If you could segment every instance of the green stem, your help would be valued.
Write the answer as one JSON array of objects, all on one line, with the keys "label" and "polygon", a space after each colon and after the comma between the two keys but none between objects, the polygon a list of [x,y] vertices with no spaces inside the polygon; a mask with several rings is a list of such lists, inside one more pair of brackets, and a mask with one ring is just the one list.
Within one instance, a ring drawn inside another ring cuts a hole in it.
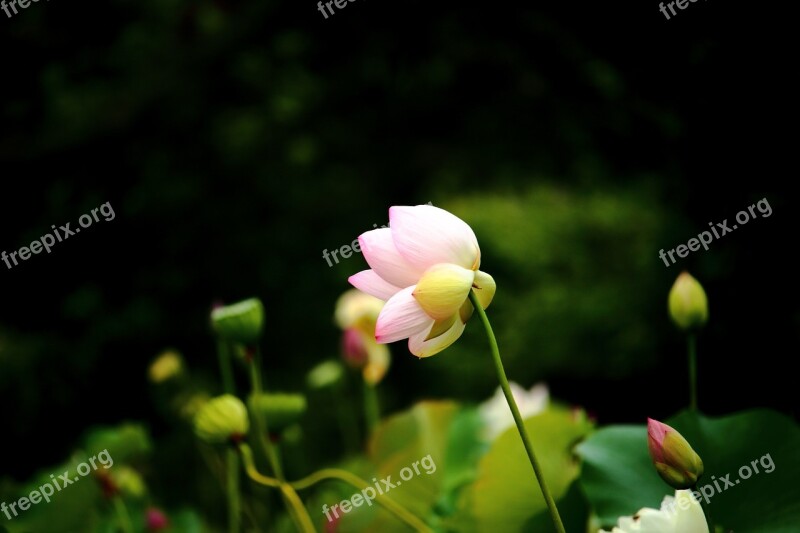
[{"label": "green stem", "polygon": [[235,394],[235,390],[231,362],[229,347],[226,341],[219,339],[217,342],[217,350],[223,386],[223,391],[227,394]]},{"label": "green stem", "polygon": [[358,425],[347,405],[350,399],[343,392],[343,387],[336,385],[331,392],[334,405],[336,406],[336,410],[344,446],[346,452],[356,452],[359,448],[359,430]]},{"label": "green stem", "polygon": [[[240,527],[241,501],[239,491],[239,470],[238,459],[234,450],[229,450],[226,455],[226,472],[228,516],[228,527],[229,533],[239,533]],[[235,392],[232,367],[230,357],[230,346],[223,339],[217,339],[217,349],[224,392],[228,394],[234,394]]]},{"label": "green stem", "polygon": [[241,528],[240,520],[241,510],[241,504],[239,492],[239,468],[238,459],[235,450],[229,448],[226,452],[226,457],[228,508],[228,530],[232,533],[238,533]]},{"label": "green stem", "polygon": [[[334,479],[345,482],[359,491],[371,486],[368,482],[349,472],[339,469],[330,468],[320,470],[298,481],[291,483],[292,487],[297,490],[302,490],[310,487],[321,481],[329,479]],[[400,520],[417,531],[428,533],[433,533],[433,530],[422,521],[395,501],[384,494],[376,494],[375,501]]]},{"label": "green stem", "polygon": [[364,400],[365,418],[368,430],[368,435],[371,435],[377,426],[379,422],[380,413],[379,402],[377,394],[376,387],[372,385],[362,378],[364,390]]},{"label": "green stem", "polygon": [[[261,444],[264,449],[271,467],[279,483],[279,487],[282,493],[284,501],[295,523],[300,531],[309,531],[314,533],[315,529],[308,512],[296,492],[286,483],[280,459],[276,448],[269,438],[268,420],[259,409],[253,409],[256,429]],[[255,354],[253,359],[250,363],[250,370],[252,390],[254,398],[258,399],[263,394],[260,371],[261,352],[259,348],[255,346]],[[251,464],[254,471],[255,464]]]},{"label": "green stem", "polygon": [[555,502],[547,486],[540,466],[536,457],[522,418],[510,388],[503,366],[495,336],[487,316],[477,297],[473,288],[468,296],[483,324],[487,334],[498,379],[512,413],[514,419],[545,501],[549,510],[551,518],[558,533],[566,533],[562,522]]},{"label": "green stem", "polygon": [[125,504],[121,497],[117,495],[112,498],[113,504],[121,529],[126,533],[135,533]]},{"label": "green stem", "polygon": [[693,412],[697,410],[697,367],[696,344],[696,335],[693,333],[689,333],[687,337],[688,347],[688,356],[690,395],[690,408]]},{"label": "green stem", "polygon": [[[259,443],[260,443],[268,459],[271,468],[274,474],[279,480],[284,481],[284,476],[281,464],[276,449],[269,437],[269,432],[268,423],[262,412],[257,408],[253,408],[253,416]],[[260,350],[256,347],[254,359],[249,363],[252,391],[255,402],[252,407],[257,407],[258,400],[263,394],[260,372]]]},{"label": "green stem", "polygon": [[252,452],[247,445],[242,443],[238,447],[238,451],[240,452],[245,470],[249,477],[254,481],[265,486],[280,489],[283,497],[287,505],[288,510],[299,530],[306,533],[315,533],[315,528],[311,519],[305,507],[293,487],[288,483],[283,480],[272,478],[259,473],[256,467],[252,456]]}]

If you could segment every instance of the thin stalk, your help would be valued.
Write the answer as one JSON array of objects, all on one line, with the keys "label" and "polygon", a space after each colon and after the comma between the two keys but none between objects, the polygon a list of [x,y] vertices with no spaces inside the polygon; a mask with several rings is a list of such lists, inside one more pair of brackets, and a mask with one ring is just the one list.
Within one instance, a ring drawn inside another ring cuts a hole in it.
[{"label": "thin stalk", "polygon": [[[259,409],[254,409],[253,416],[259,441],[264,449],[272,470],[276,477],[285,502],[289,511],[299,530],[314,533],[315,529],[308,512],[296,492],[286,483],[280,459],[276,448],[268,437],[269,431],[268,422]],[[263,394],[260,372],[260,362],[261,358],[260,349],[256,346],[253,360],[249,363],[253,396],[257,399]],[[255,471],[255,464],[251,466]]]},{"label": "thin stalk", "polygon": [[[241,518],[241,499],[239,491],[239,468],[238,459],[235,451],[229,450],[226,455],[226,487],[228,511],[228,529],[229,533],[239,533],[241,526],[240,522]],[[223,384],[223,389],[226,394],[235,394],[235,388],[231,363],[230,358],[230,347],[225,340],[218,339],[217,344],[217,350]]]},{"label": "thin stalk", "polygon": [[288,483],[283,480],[277,479],[261,474],[257,469],[254,462],[251,449],[245,444],[240,444],[237,449],[240,452],[245,470],[249,477],[254,481],[265,486],[273,488],[278,488],[281,492],[291,516],[299,530],[306,533],[315,533],[316,530],[310,517],[305,507],[293,487]]},{"label": "thin stalk", "polygon": [[[330,479],[334,479],[345,482],[360,491],[371,486],[368,482],[349,472],[338,469],[331,468],[320,470],[298,481],[291,483],[292,487],[297,490],[302,490],[310,487],[319,482]],[[433,533],[433,530],[429,527],[421,520],[396,502],[384,494],[376,494],[375,501],[400,520],[418,532]]]},{"label": "thin stalk", "polygon": [[127,508],[121,497],[117,495],[112,498],[113,504],[118,520],[120,526],[124,533],[134,533],[134,531]]},{"label": "thin stalk", "polygon": [[503,366],[497,342],[490,323],[486,314],[478,299],[474,289],[470,291],[469,298],[481,320],[486,331],[490,346],[494,364],[499,382],[511,411],[518,430],[550,514],[551,518],[558,533],[566,533],[554,500],[548,488],[523,421],[509,385]]},{"label": "thin stalk", "polygon": [[364,393],[364,401],[365,417],[368,436],[372,434],[379,422],[380,416],[380,410],[376,387],[362,378]]},{"label": "thin stalk", "polygon": [[356,452],[359,448],[359,430],[357,422],[353,416],[347,405],[349,398],[344,394],[342,386],[338,385],[331,389],[332,400],[335,405],[343,442],[346,452]]},{"label": "thin stalk", "polygon": [[231,364],[229,347],[225,340],[217,339],[217,351],[223,387],[223,391],[227,394],[235,394],[235,389],[233,377],[233,372]]},{"label": "thin stalk", "polygon": [[690,408],[693,412],[697,410],[697,366],[696,343],[696,335],[693,333],[689,333],[687,337],[688,351],[689,380],[690,392]]},{"label": "thin stalk", "polygon": [[227,472],[228,502],[229,515],[228,513],[228,526],[229,531],[238,533],[241,529],[240,525],[241,505],[239,497],[239,475],[238,462],[235,450],[230,449],[226,451]]}]

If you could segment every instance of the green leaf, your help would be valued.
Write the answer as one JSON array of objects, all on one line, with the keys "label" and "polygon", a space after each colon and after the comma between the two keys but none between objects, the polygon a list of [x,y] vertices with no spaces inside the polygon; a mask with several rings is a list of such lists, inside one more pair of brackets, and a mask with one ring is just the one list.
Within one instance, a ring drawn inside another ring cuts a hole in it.
[{"label": "green leaf", "polygon": [[[800,469],[800,427],[785,415],[766,410],[754,410],[717,418],[709,418],[697,413],[685,412],[665,421],[682,434],[703,459],[705,471],[697,486],[702,490],[705,486],[714,522],[736,532],[783,533],[796,532],[800,519],[800,486],[795,478]],[[619,516],[632,515],[643,507],[658,508],[664,495],[674,493],[657,475],[648,455],[645,426],[616,426],[600,430],[576,449],[584,461],[580,482],[604,527],[614,526]],[[747,479],[741,479],[739,474],[749,475],[745,468],[754,469],[753,460],[759,470],[759,474],[751,473]],[[732,487],[722,482],[724,476],[729,476]]]},{"label": "green leaf", "polygon": [[[440,402],[430,401],[417,404],[411,409],[388,418],[382,422],[373,435],[369,447],[370,465],[349,469],[374,485],[377,481],[381,489],[386,488],[380,480],[386,479],[397,486],[386,491],[386,495],[400,504],[417,517],[434,525],[447,516],[455,512],[458,492],[475,477],[478,460],[486,448],[478,437],[482,422],[474,408],[465,408],[453,402],[446,401]],[[394,516],[381,509],[376,503],[369,507],[363,505],[351,511],[337,524],[338,530],[344,533],[356,531],[406,532],[409,528]],[[341,498],[349,498],[354,491],[348,487],[346,494],[339,493]],[[338,502],[328,499],[328,506]]]},{"label": "green leaf", "polygon": [[[527,524],[535,520],[536,515],[546,511],[546,506],[516,427],[512,427],[495,440],[487,454],[483,456],[479,464],[477,479],[463,493],[459,503],[460,513],[454,525],[459,531],[468,532],[502,531],[509,532],[529,530]],[[592,427],[582,412],[560,407],[551,407],[547,411],[526,420],[525,424],[549,488],[556,501],[564,497],[573,481],[578,477],[580,465],[573,457],[572,447],[590,432]]]},{"label": "green leaf", "polygon": [[[666,422],[681,432],[704,461],[705,473],[697,484],[701,491],[706,485],[706,494],[715,493],[708,499],[715,523],[737,532],[796,533],[800,524],[800,486],[797,476],[800,471],[800,427],[788,417],[776,412],[765,410],[754,410],[722,418],[709,418],[690,412],[682,413]],[[721,480],[725,475],[734,486],[727,486]]]},{"label": "green leaf", "polygon": [[106,449],[115,462],[127,462],[131,457],[148,452],[151,447],[150,439],[148,433],[144,427],[138,424],[129,423],[113,427],[96,428],[90,431],[86,439],[86,451],[91,457]]},{"label": "green leaf", "polygon": [[600,429],[577,447],[576,451],[583,460],[580,482],[602,524],[607,525],[615,524],[619,517],[632,515],[643,507],[659,508],[663,497],[674,492],[658,476],[652,464],[647,447],[647,426],[611,426]]}]

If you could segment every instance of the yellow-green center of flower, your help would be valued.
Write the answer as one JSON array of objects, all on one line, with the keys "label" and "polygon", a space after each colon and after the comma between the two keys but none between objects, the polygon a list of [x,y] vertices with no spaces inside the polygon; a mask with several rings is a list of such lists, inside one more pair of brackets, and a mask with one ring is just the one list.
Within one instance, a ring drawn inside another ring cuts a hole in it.
[{"label": "yellow-green center of flower", "polygon": [[475,277],[475,272],[451,263],[443,263],[434,265],[427,270],[419,281],[413,294],[419,304],[428,316],[438,321],[442,321],[451,317],[456,314],[467,298]]}]

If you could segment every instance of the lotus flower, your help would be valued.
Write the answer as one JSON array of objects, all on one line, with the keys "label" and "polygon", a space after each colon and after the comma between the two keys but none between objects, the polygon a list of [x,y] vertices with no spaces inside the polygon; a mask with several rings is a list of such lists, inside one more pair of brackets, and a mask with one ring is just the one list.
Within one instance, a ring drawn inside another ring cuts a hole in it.
[{"label": "lotus flower", "polygon": [[466,223],[451,213],[430,205],[394,206],[389,209],[390,227],[368,231],[359,237],[360,248],[371,269],[360,272],[348,278],[351,284],[362,291],[386,302],[377,319],[375,338],[378,343],[385,344],[408,338],[409,351],[419,357],[428,357],[445,349],[460,337],[474,308],[468,298],[470,290],[475,289],[478,300],[484,309],[490,304],[495,292],[495,283],[491,276],[479,270],[481,254],[475,234]]},{"label": "lotus flower", "polygon": [[[479,413],[484,422],[485,428],[483,437],[487,441],[492,441],[508,429],[516,424],[503,393],[502,388],[498,387],[494,395],[479,406]],[[522,417],[526,419],[540,413],[546,409],[549,403],[549,392],[547,386],[542,383],[535,385],[528,391],[513,381],[509,385]]]},{"label": "lotus flower", "polygon": [[376,321],[384,305],[383,301],[362,292],[352,289],[342,294],[336,304],[335,317],[338,326],[343,330],[342,341],[342,355],[346,363],[352,367],[362,370],[363,376],[366,382],[372,385],[379,383],[383,378],[388,370],[390,363],[390,356],[388,347],[378,344],[375,339]]},{"label": "lotus flower", "polygon": [[709,533],[709,529],[702,509],[698,501],[694,498],[689,490],[676,490],[674,497],[666,496],[663,501],[660,510],[644,508],[631,517],[623,517],[619,519],[617,526],[613,528],[612,533]]}]

